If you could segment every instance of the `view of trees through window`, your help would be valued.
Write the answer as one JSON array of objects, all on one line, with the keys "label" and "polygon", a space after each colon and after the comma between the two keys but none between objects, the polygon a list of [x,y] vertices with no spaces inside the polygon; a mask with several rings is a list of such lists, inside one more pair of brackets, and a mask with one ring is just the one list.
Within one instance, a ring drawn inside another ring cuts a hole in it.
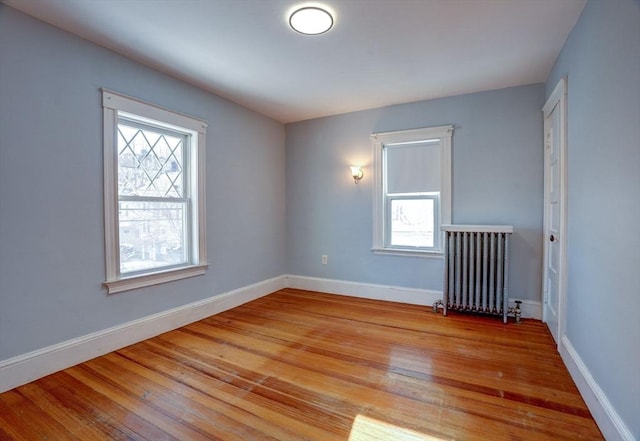
[{"label": "view of trees through window", "polygon": [[185,185],[185,147],[188,137],[179,133],[169,132],[163,129],[143,125],[125,120],[120,120],[118,126],[118,173],[119,229],[120,273],[127,273],[154,268],[183,264],[188,261],[187,239],[188,229],[188,201]]},{"label": "view of trees through window", "polygon": [[435,199],[391,199],[391,226],[390,245],[394,246],[419,247],[434,247]]}]

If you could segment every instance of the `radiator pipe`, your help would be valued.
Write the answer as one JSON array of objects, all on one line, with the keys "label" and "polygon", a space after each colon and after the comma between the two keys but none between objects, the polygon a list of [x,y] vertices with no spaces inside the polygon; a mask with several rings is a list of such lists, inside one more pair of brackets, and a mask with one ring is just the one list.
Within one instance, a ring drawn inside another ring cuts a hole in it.
[{"label": "radiator pipe", "polygon": [[[517,305],[514,307],[510,307],[508,310],[508,315],[513,316],[516,323],[521,323],[521,315],[522,313],[521,308],[522,300],[516,300],[513,302]],[[439,299],[434,302],[432,306],[432,313],[438,313],[440,308],[444,308],[443,300]]]}]

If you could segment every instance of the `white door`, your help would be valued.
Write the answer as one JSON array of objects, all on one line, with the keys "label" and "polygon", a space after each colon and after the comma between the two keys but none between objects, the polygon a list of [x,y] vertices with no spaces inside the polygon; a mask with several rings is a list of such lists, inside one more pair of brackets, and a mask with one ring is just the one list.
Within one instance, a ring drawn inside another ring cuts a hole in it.
[{"label": "white door", "polygon": [[566,86],[566,78],[563,78],[558,85],[543,108],[544,122],[544,256],[543,289],[543,319],[557,344],[564,333],[564,318],[566,299],[565,279],[566,265]]}]

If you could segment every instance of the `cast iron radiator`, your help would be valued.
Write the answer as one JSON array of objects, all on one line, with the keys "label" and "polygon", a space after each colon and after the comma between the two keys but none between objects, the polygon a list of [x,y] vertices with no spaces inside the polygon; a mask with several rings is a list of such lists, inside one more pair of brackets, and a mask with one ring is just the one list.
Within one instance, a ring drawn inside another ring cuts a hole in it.
[{"label": "cast iron radiator", "polygon": [[508,305],[509,245],[513,226],[477,225],[445,225],[440,228],[444,233],[444,274],[443,299],[434,304],[434,312],[442,306],[444,316],[450,310],[496,315],[502,316],[505,324],[511,311],[519,322],[520,314],[519,301],[517,307],[510,311]]}]

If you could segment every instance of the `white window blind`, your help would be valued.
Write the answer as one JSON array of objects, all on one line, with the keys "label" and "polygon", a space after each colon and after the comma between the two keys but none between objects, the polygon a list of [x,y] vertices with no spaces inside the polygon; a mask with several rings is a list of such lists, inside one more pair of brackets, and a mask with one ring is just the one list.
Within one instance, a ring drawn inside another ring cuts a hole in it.
[{"label": "white window blind", "polygon": [[441,188],[441,151],[439,139],[430,141],[405,144],[394,144],[385,146],[386,161],[385,159],[386,171],[387,193],[392,194],[423,192],[439,192]]}]

